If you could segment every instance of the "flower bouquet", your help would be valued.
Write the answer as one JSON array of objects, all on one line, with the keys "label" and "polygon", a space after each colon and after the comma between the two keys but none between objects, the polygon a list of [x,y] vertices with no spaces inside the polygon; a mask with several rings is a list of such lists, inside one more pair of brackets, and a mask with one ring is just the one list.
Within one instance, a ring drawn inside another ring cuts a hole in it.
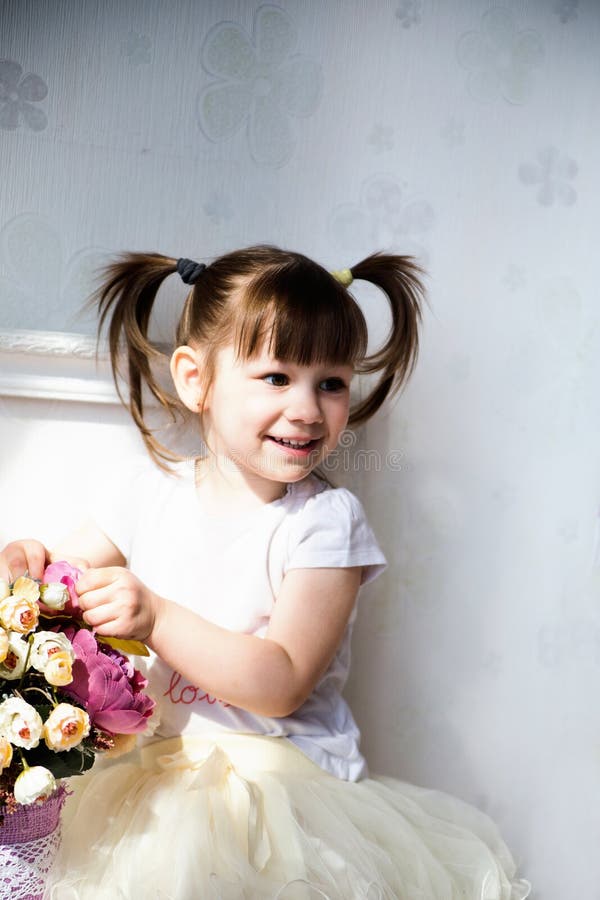
[{"label": "flower bouquet", "polygon": [[129,749],[135,744],[135,735],[146,730],[155,702],[143,691],[147,683],[124,653],[148,654],[143,644],[96,636],[77,614],[79,608],[74,585],[80,572],[65,562],[55,562],[46,568],[42,583],[23,575],[10,584],[0,578],[0,900],[33,900],[42,896],[45,876],[50,868],[60,841],[60,812],[68,791],[61,779],[81,774],[92,766],[98,753]]}]

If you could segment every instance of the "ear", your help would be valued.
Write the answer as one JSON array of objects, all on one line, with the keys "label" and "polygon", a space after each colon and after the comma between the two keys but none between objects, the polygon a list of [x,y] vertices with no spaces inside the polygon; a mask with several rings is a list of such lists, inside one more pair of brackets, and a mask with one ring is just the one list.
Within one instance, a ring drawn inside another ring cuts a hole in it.
[{"label": "ear", "polygon": [[189,346],[180,346],[173,353],[170,362],[170,369],[174,384],[179,397],[185,406],[193,412],[200,412],[202,400],[204,393],[204,381],[202,361],[202,354],[197,350]]}]

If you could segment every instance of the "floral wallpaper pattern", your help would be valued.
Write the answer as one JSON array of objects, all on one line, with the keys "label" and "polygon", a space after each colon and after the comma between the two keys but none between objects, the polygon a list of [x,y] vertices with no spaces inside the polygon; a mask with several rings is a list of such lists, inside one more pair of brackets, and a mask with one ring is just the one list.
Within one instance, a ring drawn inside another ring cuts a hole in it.
[{"label": "floral wallpaper pattern", "polygon": [[557,0],[552,11],[560,18],[561,23],[565,24],[577,18],[578,12],[579,0]]},{"label": "floral wallpaper pattern", "polygon": [[34,329],[41,324],[41,310],[46,323],[57,321],[66,308],[72,310],[71,317],[63,320],[64,330],[76,332],[83,330],[81,326],[90,326],[90,316],[85,317],[81,309],[81,298],[90,291],[96,268],[107,259],[99,249],[82,248],[69,258],[66,257],[60,232],[48,221],[34,214],[22,214],[9,221],[0,232],[0,261],[6,273],[0,280],[0,295],[3,307],[18,310],[19,328]]},{"label": "floral wallpaper pattern", "polygon": [[208,85],[198,97],[198,124],[209,139],[219,141],[228,138],[247,121],[248,139],[251,155],[259,163],[278,166],[283,164],[292,156],[295,140],[289,117],[306,117],[314,113],[319,101],[322,77],[319,63],[308,56],[293,53],[297,40],[293,22],[280,7],[265,5],[256,10],[253,41],[243,29],[233,23],[223,22],[210,31],[205,40],[202,53],[203,63],[208,73],[221,79]]},{"label": "floral wallpaper pattern", "polygon": [[152,61],[152,39],[147,35],[131,31],[123,42],[123,52],[131,64],[135,66],[150,64]]},{"label": "floral wallpaper pattern", "polygon": [[517,30],[517,25],[511,12],[502,8],[494,7],[483,13],[481,20],[481,30],[463,34],[457,43],[457,54],[460,64],[469,71],[467,83],[469,92],[478,100],[492,101],[501,96],[508,102],[518,104],[528,102],[533,91],[535,82],[535,71],[544,61],[544,47],[540,35],[532,30]]},{"label": "floral wallpaper pattern", "polygon": [[440,130],[440,134],[448,147],[451,148],[465,144],[465,122],[455,117],[450,117],[444,124]]},{"label": "floral wallpaper pattern", "polygon": [[[359,493],[390,562],[386,575],[365,589],[355,632],[355,664],[348,689],[371,767],[479,802],[495,817],[540,900],[598,897],[600,832],[594,804],[572,799],[599,795],[600,708],[596,698],[600,663],[600,406],[600,314],[597,301],[597,198],[600,194],[598,109],[600,5],[592,0],[278,0],[122,0],[116,5],[87,0],[21,1],[0,6],[0,338],[10,342],[12,330],[94,333],[95,323],[83,310],[97,266],[119,250],[154,250],[208,261],[233,247],[268,241],[307,253],[332,269],[351,265],[375,250],[414,254],[426,268],[428,293],[418,365],[408,388],[343,447],[335,477]],[[28,509],[16,486],[37,501],[40,475],[51,462],[56,484],[120,454],[116,409],[24,401],[0,399],[0,430],[26,421],[23,458],[9,441],[0,442],[0,497],[19,517]],[[369,322],[374,347],[386,337],[389,314],[378,290],[359,282],[351,287]],[[185,291],[170,278],[156,310],[166,337]],[[79,453],[79,439],[51,440],[54,420],[84,425],[85,454]],[[372,452],[379,462],[374,468],[355,464]]]},{"label": "floral wallpaper pattern", "polygon": [[401,183],[391,176],[377,175],[366,180],[361,187],[359,203],[345,203],[334,211],[331,220],[331,231],[338,246],[351,258],[358,260],[369,252],[369,248],[376,247],[382,250],[393,250],[402,247],[406,253],[411,253],[417,256],[424,262],[427,256],[426,239],[435,222],[435,214],[430,204],[425,200],[410,199]]},{"label": "floral wallpaper pattern", "polygon": [[421,22],[422,4],[421,0],[402,0],[395,13],[396,17],[402,24],[403,28],[408,28]]},{"label": "floral wallpaper pattern", "polygon": [[392,150],[394,146],[394,129],[392,126],[376,123],[371,130],[368,137],[368,142],[376,152],[380,153],[388,150]]},{"label": "floral wallpaper pattern", "polygon": [[34,131],[43,131],[47,126],[47,117],[43,109],[35,105],[46,98],[48,91],[47,85],[40,76],[30,73],[24,76],[22,66],[15,60],[0,60],[0,129],[11,130],[17,130],[22,124]]},{"label": "floral wallpaper pattern", "polygon": [[565,206],[570,206],[576,203],[577,195],[575,188],[569,182],[575,178],[578,172],[578,166],[575,160],[561,153],[555,147],[551,146],[537,152],[537,163],[524,163],[519,168],[519,179],[526,185],[539,185],[536,195],[538,203],[544,206],[551,206],[556,202]]}]

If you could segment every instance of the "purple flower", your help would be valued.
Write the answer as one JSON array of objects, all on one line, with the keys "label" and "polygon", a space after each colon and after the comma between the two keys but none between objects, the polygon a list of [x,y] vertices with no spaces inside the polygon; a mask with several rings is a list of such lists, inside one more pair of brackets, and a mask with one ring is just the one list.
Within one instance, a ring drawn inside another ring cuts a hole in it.
[{"label": "purple flower", "polygon": [[61,689],[66,694],[85,708],[94,726],[111,734],[129,734],[144,731],[155,705],[154,701],[142,692],[147,682],[133,666],[128,659],[107,645],[99,645],[93,634],[84,628],[77,630],[72,626],[63,630],[72,643],[75,655],[73,666],[73,681]]}]

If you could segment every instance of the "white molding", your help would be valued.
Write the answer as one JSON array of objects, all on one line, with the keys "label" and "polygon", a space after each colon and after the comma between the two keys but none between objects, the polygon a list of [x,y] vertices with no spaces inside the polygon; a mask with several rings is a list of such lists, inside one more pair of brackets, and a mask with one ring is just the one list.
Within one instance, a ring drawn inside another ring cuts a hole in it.
[{"label": "white molding", "polygon": [[[0,331],[0,353],[23,353],[32,355],[65,356],[76,356],[80,358],[96,358],[96,340],[91,336],[79,334],[62,332],[48,332],[25,330],[10,330],[8,331]],[[101,356],[106,354],[101,351]]]},{"label": "white molding", "polygon": [[58,332],[26,331],[0,331],[0,396],[112,404],[119,404],[119,400],[112,379],[106,350],[103,346],[96,353],[96,340],[88,335]]}]

